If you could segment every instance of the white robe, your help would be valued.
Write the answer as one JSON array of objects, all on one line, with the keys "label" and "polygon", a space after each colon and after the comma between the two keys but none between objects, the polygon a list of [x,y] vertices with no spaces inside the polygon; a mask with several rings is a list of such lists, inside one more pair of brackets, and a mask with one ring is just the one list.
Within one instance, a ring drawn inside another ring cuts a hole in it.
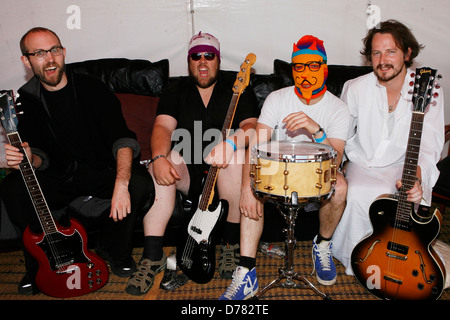
[{"label": "white robe", "polygon": [[[410,76],[413,72],[409,68],[396,109],[391,116],[393,121],[389,127],[389,118],[386,88],[379,84],[378,80],[373,72],[347,82],[344,86],[341,98],[347,105],[350,111],[351,119],[350,131],[345,150],[346,158],[350,161],[345,173],[348,183],[347,205],[340,222],[333,236],[333,256],[345,266],[347,274],[352,275],[350,260],[352,250],[360,241],[371,234],[373,230],[369,217],[369,206],[379,196],[386,193],[391,194],[396,192],[395,184],[401,177],[411,122],[413,108],[410,82],[415,80]],[[436,164],[440,158],[444,143],[444,106],[442,90],[438,89],[439,98],[426,109],[420,150],[419,163],[422,172],[423,204],[430,205],[432,189],[438,178],[439,174]]]}]

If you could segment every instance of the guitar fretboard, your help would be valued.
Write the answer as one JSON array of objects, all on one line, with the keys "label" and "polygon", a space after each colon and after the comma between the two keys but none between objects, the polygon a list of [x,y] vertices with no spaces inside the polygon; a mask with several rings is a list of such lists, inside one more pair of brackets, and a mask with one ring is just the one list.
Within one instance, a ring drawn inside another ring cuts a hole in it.
[{"label": "guitar fretboard", "polygon": [[[198,208],[204,211],[208,209],[209,204],[211,204],[213,199],[213,194],[214,186],[216,182],[219,169],[211,166],[205,181],[201,199]],[[226,117],[224,123],[222,130],[222,137],[224,141],[227,138],[229,130],[231,127],[239,97],[240,97],[240,93],[234,92],[232,97]]]},{"label": "guitar fretboard", "polygon": [[412,209],[413,203],[406,200],[407,196],[406,191],[410,189],[414,186],[416,179],[416,175],[419,155],[422,132],[424,115],[424,112],[413,112],[407,148],[402,176],[402,186],[399,191],[399,195],[396,220],[404,223],[409,224],[411,218],[410,214]]},{"label": "guitar fretboard", "polygon": [[57,232],[57,228],[47,204],[38,182],[33,168],[24,150],[21,145],[21,140],[19,134],[16,132],[6,134],[11,145],[16,147],[20,149],[23,154],[25,155],[23,160],[19,165],[22,176],[26,186],[31,198],[32,202],[37,214],[44,233],[49,234]]}]

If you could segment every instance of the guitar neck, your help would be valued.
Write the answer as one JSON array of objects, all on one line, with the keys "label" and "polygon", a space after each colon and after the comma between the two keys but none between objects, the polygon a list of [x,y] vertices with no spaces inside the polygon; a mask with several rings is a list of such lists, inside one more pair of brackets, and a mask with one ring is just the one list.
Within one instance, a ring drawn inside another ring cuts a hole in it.
[{"label": "guitar neck", "polygon": [[[233,93],[224,122],[222,130],[222,137],[223,141],[227,139],[231,128],[239,98],[245,87],[249,84],[251,68],[257,57],[252,53],[249,53],[246,57],[239,73],[237,74],[235,82],[232,89]],[[200,203],[198,207],[205,212],[212,202],[214,197],[214,187],[216,182],[219,169],[216,167],[210,167],[204,186]]]},{"label": "guitar neck", "polygon": [[231,128],[235,113],[236,107],[237,106],[240,95],[240,93],[233,93],[231,101],[228,110],[222,129],[222,137],[224,141],[228,136],[229,131]]},{"label": "guitar neck", "polygon": [[[212,202],[214,194],[214,188],[219,170],[217,167],[210,167],[205,181],[203,190],[202,194],[202,198],[198,206],[200,210],[206,211],[208,207]],[[229,130],[231,127],[233,121],[236,108],[240,94],[235,92],[232,97],[228,110],[224,123],[222,130],[222,137],[224,141],[228,136]]]},{"label": "guitar neck", "polygon": [[44,233],[49,234],[57,232],[57,228],[39,184],[36,177],[34,170],[21,144],[22,142],[18,133],[16,132],[6,134],[11,145],[20,149],[20,150],[24,155],[23,161],[19,165],[20,170],[24,181],[32,201],[34,207],[37,214]]},{"label": "guitar neck", "polygon": [[409,221],[413,203],[406,200],[407,196],[406,191],[410,189],[414,186],[416,179],[417,168],[419,156],[420,146],[423,126],[424,114],[423,112],[413,112],[408,141],[407,150],[405,156],[404,166],[402,176],[402,186],[399,192],[399,203],[397,209],[397,218],[403,221]]}]

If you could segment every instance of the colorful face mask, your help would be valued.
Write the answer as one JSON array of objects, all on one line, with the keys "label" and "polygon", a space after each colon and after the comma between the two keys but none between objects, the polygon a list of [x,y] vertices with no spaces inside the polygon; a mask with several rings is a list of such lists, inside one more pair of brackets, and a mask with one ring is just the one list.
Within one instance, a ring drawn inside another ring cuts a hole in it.
[{"label": "colorful face mask", "polygon": [[293,77],[295,84],[295,91],[298,96],[306,100],[307,104],[309,104],[311,99],[317,98],[325,93],[327,89],[325,84],[328,73],[326,52],[323,46],[323,42],[317,38],[312,36],[303,36],[294,47],[292,57],[292,67]]}]

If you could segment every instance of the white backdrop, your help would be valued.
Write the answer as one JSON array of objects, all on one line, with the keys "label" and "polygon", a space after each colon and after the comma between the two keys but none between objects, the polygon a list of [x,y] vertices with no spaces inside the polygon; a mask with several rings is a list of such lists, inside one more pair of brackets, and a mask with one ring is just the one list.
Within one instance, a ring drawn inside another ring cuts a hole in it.
[{"label": "white backdrop", "polygon": [[[450,86],[450,66],[448,59],[450,20],[450,0],[421,1],[417,0],[317,0],[313,1],[297,0],[82,0],[0,0],[2,11],[0,26],[1,49],[0,54],[0,89],[12,89],[16,91],[30,77],[20,60],[19,40],[26,31],[35,26],[43,26],[52,29],[60,36],[62,43],[67,49],[66,63],[109,57],[139,58],[154,61],[166,58],[170,60],[170,71],[172,76],[187,74],[186,57],[188,42],[193,33],[208,32],[216,36],[221,44],[222,69],[237,70],[248,52],[256,53],[257,59],[254,68],[257,73],[272,73],[273,60],[277,58],[289,61],[293,43],[306,34],[312,34],[324,40],[329,64],[363,65],[365,62],[359,53],[367,29],[381,20],[397,19],[411,28],[419,41],[426,46],[417,60],[417,65],[426,65],[438,69],[444,78],[441,83],[445,93]],[[4,149],[0,147],[0,168],[4,163]],[[450,123],[450,115],[446,107],[446,123]],[[7,140],[0,136],[1,145]]]}]

